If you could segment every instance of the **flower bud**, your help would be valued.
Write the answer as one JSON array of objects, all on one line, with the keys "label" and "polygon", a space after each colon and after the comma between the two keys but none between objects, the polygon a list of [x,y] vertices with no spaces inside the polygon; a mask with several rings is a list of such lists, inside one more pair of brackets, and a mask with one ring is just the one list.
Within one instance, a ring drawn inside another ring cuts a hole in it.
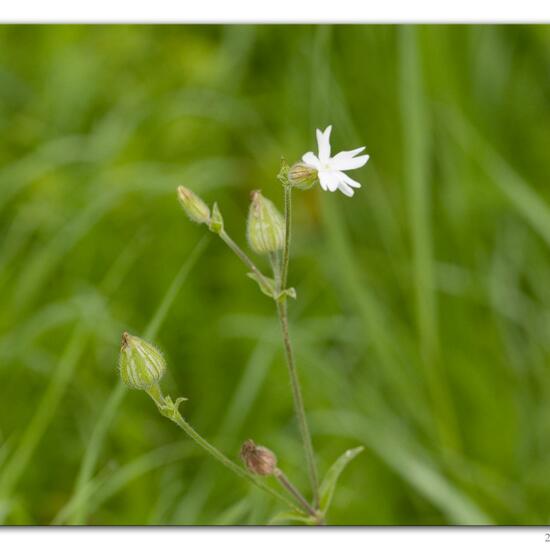
[{"label": "flower bud", "polygon": [[288,181],[292,186],[302,190],[306,190],[312,187],[318,180],[318,171],[314,168],[302,162],[297,162],[288,171],[287,177]]},{"label": "flower bud", "polygon": [[200,224],[209,222],[210,218],[210,210],[209,208],[200,197],[184,186],[179,186],[177,189],[178,197],[180,204],[190,219]]},{"label": "flower bud", "polygon": [[119,368],[121,377],[124,383],[131,388],[145,390],[149,389],[160,381],[166,369],[166,363],[161,353],[152,345],[140,338],[124,332],[122,336],[122,340],[119,361]]},{"label": "flower bud", "polygon": [[259,254],[263,254],[277,251],[283,249],[284,245],[285,227],[284,219],[273,203],[269,200],[263,197],[260,191],[254,191],[252,194],[252,201],[249,212],[247,230],[248,242],[253,251]]},{"label": "flower bud", "polygon": [[247,468],[251,473],[262,476],[266,476],[274,474],[277,468],[277,459],[274,453],[270,450],[264,447],[255,445],[254,441],[249,439],[242,444],[240,455]]},{"label": "flower bud", "polygon": [[217,202],[215,202],[213,206],[211,218],[209,224],[209,229],[213,232],[220,235],[224,228],[223,217],[219,209]]}]

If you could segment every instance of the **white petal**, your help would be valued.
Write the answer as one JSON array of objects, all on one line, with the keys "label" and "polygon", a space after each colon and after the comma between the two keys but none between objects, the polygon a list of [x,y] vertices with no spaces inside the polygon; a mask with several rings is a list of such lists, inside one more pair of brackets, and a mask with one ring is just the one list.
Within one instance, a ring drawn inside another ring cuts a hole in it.
[{"label": "white petal", "polygon": [[319,160],[322,162],[326,162],[330,157],[331,150],[330,143],[330,137],[332,126],[330,125],[322,132],[317,128],[316,132],[319,154]]},{"label": "white petal", "polygon": [[319,182],[321,187],[324,191],[327,191],[328,190],[327,183],[326,172],[319,172],[318,174],[319,178]]},{"label": "white petal", "polygon": [[352,158],[356,155],[362,152],[365,148],[366,147],[359,147],[359,148],[349,151],[344,151],[340,152],[334,156],[331,160],[339,160]]},{"label": "white petal", "polygon": [[338,185],[338,189],[345,195],[351,198],[354,194],[354,190],[341,180]]},{"label": "white petal", "polygon": [[336,191],[339,184],[339,180],[336,174],[332,172],[320,171],[319,174],[319,178],[321,186],[325,191],[328,190],[332,192]]},{"label": "white petal", "polygon": [[311,166],[316,169],[319,169],[320,165],[320,163],[319,159],[315,156],[313,152],[306,152],[308,153],[304,154],[302,158],[303,162],[310,166]]},{"label": "white petal", "polygon": [[362,155],[362,156],[351,158],[335,160],[336,157],[330,161],[330,167],[334,170],[350,170],[359,168],[365,165],[369,159],[369,155]]},{"label": "white petal", "polygon": [[358,182],[349,177],[348,175],[343,172],[338,172],[341,181],[342,181],[346,184],[351,187],[360,188],[361,184]]}]

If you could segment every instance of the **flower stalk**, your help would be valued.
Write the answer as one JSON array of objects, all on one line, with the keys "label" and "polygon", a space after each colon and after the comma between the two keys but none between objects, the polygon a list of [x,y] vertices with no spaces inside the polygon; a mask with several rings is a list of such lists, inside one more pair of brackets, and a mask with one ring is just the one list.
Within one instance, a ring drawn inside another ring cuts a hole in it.
[{"label": "flower stalk", "polygon": [[119,361],[120,376],[125,385],[133,389],[143,390],[152,398],[161,414],[175,423],[196,443],[212,456],[236,475],[249,481],[286,505],[300,511],[294,504],[294,502],[267,485],[255,477],[249,472],[231,460],[199,434],[193,428],[182,416],[179,411],[179,405],[187,399],[180,397],[173,401],[170,396],[164,396],[159,385],[160,381],[166,370],[166,363],[161,353],[150,343],[140,338],[123,332]]},{"label": "flower stalk", "polygon": [[324,519],[319,514],[319,512],[312,507],[301,493],[289,480],[281,469],[277,468],[276,469],[273,475],[285,490],[291,494],[300,504],[307,514],[319,524],[324,524]]},{"label": "flower stalk", "polygon": [[307,468],[313,495],[314,506],[318,508],[319,502],[319,487],[317,471],[311,437],[307,421],[302,393],[289,334],[287,307],[286,300],[277,303],[277,309],[281,327],[286,361],[290,380],[295,412],[303,445]]},{"label": "flower stalk", "polygon": [[[294,406],[305,455],[308,474],[312,490],[314,507],[319,508],[319,483],[312,441],[308,425],[298,372],[296,366],[289,331],[287,303],[286,299],[277,300],[277,310],[281,328],[286,361],[290,380]],[[284,217],[285,221],[285,236],[280,276],[276,277],[281,289],[286,288],[288,275],[289,255],[291,239],[291,218],[292,208],[291,198],[292,187],[288,182],[283,184],[285,201]]]},{"label": "flower stalk", "polygon": [[245,479],[261,489],[268,494],[294,510],[299,511],[293,502],[234,462],[204,438],[184,419],[179,411],[179,405],[185,398],[178,398],[175,402],[168,396],[163,396],[159,386],[155,385],[146,391],[155,402],[161,415],[167,418],[173,422],[181,429],[198,445],[215,459],[239,477]]},{"label": "flower stalk", "polygon": [[224,228],[219,234],[220,237],[227,245],[237,256],[251,271],[257,278],[258,280],[262,281],[268,286],[268,281],[266,276],[260,271],[254,263],[249,257],[226,232]]},{"label": "flower stalk", "polygon": [[281,284],[282,288],[286,288],[288,273],[289,259],[291,236],[291,226],[292,204],[292,186],[287,182],[283,184],[284,192],[284,209],[285,231],[281,277]]}]

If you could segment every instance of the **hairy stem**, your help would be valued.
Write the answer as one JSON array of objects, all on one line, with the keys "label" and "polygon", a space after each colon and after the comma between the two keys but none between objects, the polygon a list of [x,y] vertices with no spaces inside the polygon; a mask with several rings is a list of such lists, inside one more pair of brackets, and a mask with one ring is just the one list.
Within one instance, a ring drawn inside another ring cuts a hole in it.
[{"label": "hairy stem", "polygon": [[318,507],[319,503],[318,484],[318,479],[311,437],[306,417],[301,388],[295,363],[288,330],[288,318],[286,301],[277,301],[277,308],[281,326],[286,360],[290,379],[295,412],[297,418],[305,454],[308,472],[313,493],[314,506]]},{"label": "hairy stem", "polygon": [[283,253],[281,277],[281,289],[285,289],[287,283],[289,260],[289,256],[291,237],[291,210],[292,212],[291,195],[292,187],[288,184],[284,184],[284,206],[285,228],[285,239]]},{"label": "hairy stem", "polygon": [[314,518],[320,522],[323,521],[319,517],[316,510],[310,505],[300,491],[295,487],[281,470],[277,468],[274,473],[275,476],[283,488],[291,494],[310,516]]},{"label": "hairy stem", "polygon": [[162,394],[158,386],[154,386],[147,391],[157,405],[162,415],[170,419],[176,424],[196,443],[214,458],[231,471],[238,476],[249,481],[276,499],[295,510],[299,511],[292,501],[264,483],[246,470],[231,460],[194,430],[194,429],[181,415],[177,409],[177,406],[172,405],[170,399],[166,400]]},{"label": "hairy stem", "polygon": [[220,237],[228,246],[239,258],[256,276],[260,280],[266,285],[264,286],[270,286],[265,276],[256,266],[253,262],[248,256],[233,240],[226,232],[223,228],[219,234]]},{"label": "hairy stem", "polygon": [[[311,437],[307,421],[299,379],[289,334],[287,306],[286,297],[277,301],[277,309],[281,327],[286,360],[290,379],[295,412],[297,418],[305,454],[308,472],[313,494],[313,502],[316,509],[319,505],[319,487],[317,471]],[[286,288],[287,282],[291,233],[291,185],[284,185],[285,195],[285,239],[280,277],[276,277],[279,283],[279,291]]]}]

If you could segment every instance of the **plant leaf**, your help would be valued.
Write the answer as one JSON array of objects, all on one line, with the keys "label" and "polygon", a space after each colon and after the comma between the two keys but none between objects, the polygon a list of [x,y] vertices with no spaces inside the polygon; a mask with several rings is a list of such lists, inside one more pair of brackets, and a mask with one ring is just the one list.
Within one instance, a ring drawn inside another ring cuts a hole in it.
[{"label": "plant leaf", "polygon": [[361,446],[351,449],[349,449],[338,458],[330,468],[324,478],[320,488],[320,505],[321,511],[325,514],[330,506],[337,482],[342,472],[349,463],[353,459],[365,449]]},{"label": "plant leaf", "polygon": [[261,291],[266,295],[274,299],[275,293],[275,283],[273,279],[264,276],[263,279],[259,277],[254,272],[246,273],[248,277],[257,282]]},{"label": "plant leaf", "polygon": [[269,525],[285,525],[289,522],[295,522],[302,523],[308,525],[315,525],[315,519],[302,514],[291,512],[280,512],[273,517],[269,521]]},{"label": "plant leaf", "polygon": [[281,300],[283,298],[288,296],[289,297],[293,299],[296,299],[297,295],[296,296],[296,291],[294,287],[291,287],[281,291],[277,297],[277,300]]}]

